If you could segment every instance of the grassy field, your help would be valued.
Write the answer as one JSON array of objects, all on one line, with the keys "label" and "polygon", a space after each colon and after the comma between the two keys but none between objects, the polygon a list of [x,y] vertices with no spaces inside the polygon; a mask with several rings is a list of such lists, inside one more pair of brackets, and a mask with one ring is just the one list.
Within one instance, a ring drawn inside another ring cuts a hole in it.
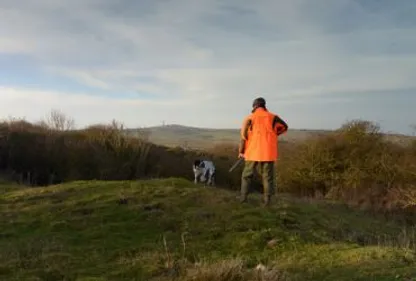
[{"label": "grassy field", "polygon": [[[191,148],[202,149],[218,144],[225,143],[239,144],[239,129],[213,129],[199,128],[177,125],[166,125],[146,128],[138,130],[139,129],[130,129],[126,131],[130,134],[143,134],[149,137],[150,141],[156,144],[170,146],[182,146]],[[289,142],[291,143],[304,141],[312,137],[317,137],[326,135],[332,131],[322,130],[309,130],[291,129],[279,138],[283,142]],[[386,138],[392,142],[401,143],[407,143],[414,138],[410,136],[390,134],[386,134]]]},{"label": "grassy field", "polygon": [[[247,205],[237,204],[236,193],[220,189],[207,189],[196,187],[188,180],[169,178],[161,180],[133,181],[80,181],[47,187],[27,188],[0,182],[0,280],[16,281],[31,280],[101,281],[118,280],[191,280],[205,281],[284,280],[367,280],[416,280],[416,238],[414,228],[404,226],[399,220],[387,219],[382,216],[350,209],[342,205],[323,201],[306,201],[279,194],[278,198],[269,209],[260,208],[260,194],[253,194]],[[265,265],[265,271],[253,271],[258,264]]]}]

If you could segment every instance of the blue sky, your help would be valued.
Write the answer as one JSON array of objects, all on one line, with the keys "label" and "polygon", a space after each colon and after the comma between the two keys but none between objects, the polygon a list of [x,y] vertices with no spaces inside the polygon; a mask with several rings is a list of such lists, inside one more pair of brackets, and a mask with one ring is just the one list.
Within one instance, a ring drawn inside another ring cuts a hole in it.
[{"label": "blue sky", "polygon": [[347,120],[362,119],[378,122],[386,132],[411,133],[411,125],[416,123],[416,1],[410,0],[258,0],[154,0],[150,1],[128,0],[113,1],[107,0],[0,0],[0,118],[21,117],[34,121],[41,119],[52,109],[58,109],[74,118],[78,126],[118,119],[129,127],[160,125],[162,122],[204,127],[232,128],[240,126],[245,115],[249,113],[252,100],[258,96],[265,96],[270,110],[279,114],[293,128],[333,129],[338,127]]}]

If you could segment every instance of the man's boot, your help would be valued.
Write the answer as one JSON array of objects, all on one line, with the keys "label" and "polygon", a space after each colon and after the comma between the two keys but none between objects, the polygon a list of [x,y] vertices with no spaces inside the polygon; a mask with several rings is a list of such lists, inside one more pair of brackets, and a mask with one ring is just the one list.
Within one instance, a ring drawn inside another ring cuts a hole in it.
[{"label": "man's boot", "polygon": [[239,199],[240,204],[241,203],[247,203],[248,191],[247,184],[245,183],[243,183],[241,187]]}]

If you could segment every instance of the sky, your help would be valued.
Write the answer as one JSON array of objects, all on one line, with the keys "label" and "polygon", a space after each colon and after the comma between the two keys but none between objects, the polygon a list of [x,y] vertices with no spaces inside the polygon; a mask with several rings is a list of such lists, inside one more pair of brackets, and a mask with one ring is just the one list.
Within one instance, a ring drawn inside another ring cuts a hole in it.
[{"label": "sky", "polygon": [[117,120],[129,127],[144,127],[158,125],[163,123],[215,128],[239,128],[245,116],[250,113],[252,101],[257,97],[265,97],[269,110],[277,114],[287,122],[291,129],[336,129],[349,120],[362,119],[378,123],[384,131],[409,134],[416,119],[416,0],[257,0],[118,0],[0,0],[0,118],[24,118],[29,121],[37,121],[43,118],[52,110],[59,110],[74,119],[78,127]]}]

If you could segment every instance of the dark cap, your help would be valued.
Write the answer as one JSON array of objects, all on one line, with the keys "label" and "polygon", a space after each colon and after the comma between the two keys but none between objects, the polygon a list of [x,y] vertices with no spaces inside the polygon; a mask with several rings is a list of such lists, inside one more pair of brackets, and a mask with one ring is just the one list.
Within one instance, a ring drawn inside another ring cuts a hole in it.
[{"label": "dark cap", "polygon": [[260,97],[256,98],[253,102],[252,107],[255,108],[260,107],[264,107],[266,106],[266,102],[264,98]]}]

